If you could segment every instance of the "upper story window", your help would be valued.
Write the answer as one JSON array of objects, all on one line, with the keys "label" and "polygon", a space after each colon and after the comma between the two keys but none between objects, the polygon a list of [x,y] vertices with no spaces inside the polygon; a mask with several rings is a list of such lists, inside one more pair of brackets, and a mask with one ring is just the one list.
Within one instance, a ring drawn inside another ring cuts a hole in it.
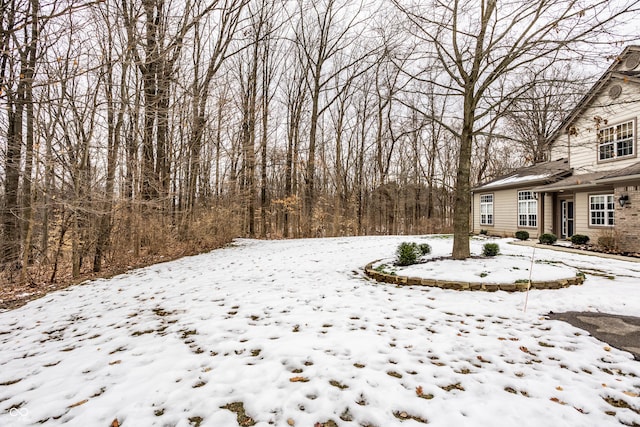
[{"label": "upper story window", "polygon": [[635,130],[634,121],[629,121],[613,126],[603,128],[598,131],[598,160],[602,161],[615,159],[623,157],[635,156]]},{"label": "upper story window", "polygon": [[493,225],[493,194],[484,194],[480,196],[480,225]]},{"label": "upper story window", "polygon": [[532,191],[518,191],[518,226],[523,227],[537,227],[537,201],[535,197],[535,193]]}]

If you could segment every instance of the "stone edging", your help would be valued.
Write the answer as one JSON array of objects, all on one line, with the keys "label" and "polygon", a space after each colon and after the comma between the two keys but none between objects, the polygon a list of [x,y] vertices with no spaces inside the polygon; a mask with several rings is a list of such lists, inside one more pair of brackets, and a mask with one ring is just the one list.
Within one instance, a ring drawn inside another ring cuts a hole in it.
[{"label": "stone edging", "polygon": [[381,282],[404,286],[425,286],[436,287],[444,289],[459,290],[482,291],[494,292],[499,290],[511,292],[518,291],[527,291],[527,289],[559,289],[574,285],[581,285],[584,281],[584,276],[578,276],[550,281],[532,281],[530,288],[528,283],[495,283],[473,282],[450,281],[394,275],[380,272],[372,268],[373,264],[380,260],[376,260],[366,265],[364,269],[366,275],[376,281]]}]

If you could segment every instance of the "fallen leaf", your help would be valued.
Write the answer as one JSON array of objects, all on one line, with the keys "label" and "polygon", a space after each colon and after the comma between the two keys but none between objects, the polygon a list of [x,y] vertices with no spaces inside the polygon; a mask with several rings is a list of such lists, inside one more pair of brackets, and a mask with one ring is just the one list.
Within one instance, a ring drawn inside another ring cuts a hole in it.
[{"label": "fallen leaf", "polygon": [[529,353],[530,353],[527,347],[523,346],[520,346],[519,348],[522,352]]},{"label": "fallen leaf", "polygon": [[605,388],[608,386],[604,383],[602,383],[602,387]]},{"label": "fallen leaf", "polygon": [[68,408],[72,408],[83,405],[84,404],[89,401],[87,400],[89,399],[85,399],[81,401],[80,401],[68,406]]},{"label": "fallen leaf", "polygon": [[550,400],[556,403],[558,403],[562,405],[566,405],[566,402],[562,401],[559,399],[555,397],[551,397],[553,398],[550,398]]},{"label": "fallen leaf", "polygon": [[309,380],[308,378],[300,376],[296,376],[289,379],[290,382],[308,382]]},{"label": "fallen leaf", "polygon": [[111,427],[120,427],[120,424],[118,420],[116,419],[114,419],[111,424]]},{"label": "fallen leaf", "polygon": [[421,386],[417,386],[416,389],[416,393],[419,397],[420,396],[423,394],[423,388]]},{"label": "fallen leaf", "polygon": [[560,391],[563,391],[563,388],[561,386],[558,386],[557,385],[556,390]]},{"label": "fallen leaf", "polygon": [[605,345],[604,350],[608,352],[611,351],[611,347],[607,346],[606,347]]},{"label": "fallen leaf", "polygon": [[630,397],[638,397],[639,395],[638,393],[627,391],[625,391],[622,393]]},{"label": "fallen leaf", "polygon": [[116,360],[108,363],[110,364],[108,365],[112,365],[119,364],[121,363],[121,360]]},{"label": "fallen leaf", "polygon": [[289,426],[293,426],[295,425],[295,421],[293,419],[289,418],[288,420],[287,418],[287,423]]},{"label": "fallen leaf", "polygon": [[503,341],[507,339],[503,337],[498,337],[498,341],[499,340]]}]

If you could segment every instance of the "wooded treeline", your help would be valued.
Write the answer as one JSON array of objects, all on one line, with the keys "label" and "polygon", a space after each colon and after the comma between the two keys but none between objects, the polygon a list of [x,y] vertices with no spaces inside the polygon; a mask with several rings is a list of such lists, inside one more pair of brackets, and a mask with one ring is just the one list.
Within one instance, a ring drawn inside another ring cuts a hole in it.
[{"label": "wooded treeline", "polygon": [[[451,230],[462,128],[461,101],[446,95],[446,85],[432,75],[447,75],[441,62],[425,54],[427,40],[407,25],[406,12],[390,3],[347,0],[180,0],[129,0],[86,2],[55,0],[1,0],[0,99],[0,187],[0,269],[9,281],[53,282],[62,274],[77,277],[88,271],[99,272],[107,265],[131,266],[148,256],[175,256],[215,247],[237,236],[270,238],[442,232]],[[482,131],[473,135],[472,182],[545,157],[541,135],[558,124],[558,112],[571,107],[567,99],[585,89],[564,67],[550,78],[550,60],[542,69],[501,84],[522,88],[517,108],[495,108],[484,117]],[[527,115],[536,114],[542,110],[541,126],[527,127]],[[449,7],[433,1],[433,8]]]}]

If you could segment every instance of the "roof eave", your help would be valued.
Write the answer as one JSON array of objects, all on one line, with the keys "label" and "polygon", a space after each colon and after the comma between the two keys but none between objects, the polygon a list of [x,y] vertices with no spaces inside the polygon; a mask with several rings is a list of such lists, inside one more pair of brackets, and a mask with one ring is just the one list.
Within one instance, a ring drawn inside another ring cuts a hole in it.
[{"label": "roof eave", "polygon": [[492,190],[503,190],[517,188],[529,188],[533,185],[538,185],[542,183],[550,183],[556,181],[561,178],[568,176],[572,173],[573,169],[569,169],[555,174],[548,177],[538,179],[524,182],[509,183],[501,185],[493,185],[489,184],[473,188],[472,188],[471,192],[476,192],[479,190],[485,191]]},{"label": "roof eave", "polygon": [[594,181],[597,183],[604,183],[602,184],[611,183],[615,183],[633,181],[640,181],[640,174],[631,174],[633,175],[618,176],[620,177],[602,178]]},{"label": "roof eave", "polygon": [[563,191],[579,189],[596,188],[604,185],[594,181],[588,183],[567,185],[562,187],[542,186],[532,189],[537,192],[563,192]]},{"label": "roof eave", "polygon": [[532,185],[537,185],[546,180],[543,179],[541,180],[534,180],[525,182],[504,184],[505,185],[492,185],[476,187],[472,189],[472,192],[483,191],[505,190],[515,188],[528,188]]}]

